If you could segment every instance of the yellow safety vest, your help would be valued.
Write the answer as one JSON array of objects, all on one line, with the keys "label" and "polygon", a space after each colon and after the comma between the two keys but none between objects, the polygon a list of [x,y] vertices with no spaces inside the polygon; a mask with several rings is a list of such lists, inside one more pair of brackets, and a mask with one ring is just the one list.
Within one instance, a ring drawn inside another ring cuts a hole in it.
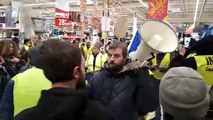
[{"label": "yellow safety vest", "polygon": [[85,66],[87,67],[87,71],[85,72],[96,72],[100,70],[101,70],[101,69],[104,65],[105,60],[106,62],[106,58],[102,53],[98,53],[97,57],[96,55],[95,67],[93,67],[93,65],[94,57],[92,53],[90,53],[87,58],[86,61]]},{"label": "yellow safety vest", "polygon": [[[29,53],[30,47],[26,45],[23,46],[25,50]],[[29,56],[26,62],[28,65],[29,63]]]},{"label": "yellow safety vest", "polygon": [[79,48],[83,47],[81,45],[84,43],[82,42],[79,43]]},{"label": "yellow safety vest", "polygon": [[[168,68],[169,67],[170,59],[170,53],[166,53],[166,54],[162,60],[159,66],[159,67],[163,67]],[[162,72],[158,71],[160,70],[155,70],[151,72],[153,73],[153,75],[156,79],[161,80],[161,79],[164,75],[166,73]],[[157,65],[157,59],[156,57],[153,59],[152,60],[153,65]]]},{"label": "yellow safety vest", "polygon": [[24,49],[27,51],[29,51],[30,47],[26,45],[24,45]]},{"label": "yellow safety vest", "polygon": [[150,69],[149,71],[148,69],[149,75],[153,75],[153,73]]},{"label": "yellow safety vest", "polygon": [[24,72],[17,75],[12,78],[15,81],[14,86],[13,96],[14,102],[14,116],[21,112],[22,110],[33,107],[33,106],[37,105],[39,99],[41,95],[41,91],[44,90],[50,89],[51,87],[51,83],[49,80],[48,81],[44,75],[42,70],[37,68],[33,68],[35,67],[29,69]]},{"label": "yellow safety vest", "polygon": [[213,55],[204,55],[202,56],[194,56],[194,57],[196,61],[197,66],[197,70],[203,77],[205,81],[208,85],[213,85]]},{"label": "yellow safety vest", "polygon": [[191,53],[185,58],[188,58],[196,56],[196,53]]},{"label": "yellow safety vest", "polygon": [[84,48],[83,46],[83,51],[85,56],[87,57],[92,51],[93,47],[88,48],[85,46]]}]

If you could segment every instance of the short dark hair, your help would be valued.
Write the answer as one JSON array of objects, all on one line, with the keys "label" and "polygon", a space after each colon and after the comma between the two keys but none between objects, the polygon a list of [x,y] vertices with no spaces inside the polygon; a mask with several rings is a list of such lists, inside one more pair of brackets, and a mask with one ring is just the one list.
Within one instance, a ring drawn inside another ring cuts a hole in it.
[{"label": "short dark hair", "polygon": [[36,45],[38,46],[35,46],[31,48],[30,47],[29,54],[29,64],[38,68],[40,68],[39,61],[40,49],[41,45]]},{"label": "short dark hair", "polygon": [[109,47],[109,51],[110,49],[114,49],[118,48],[122,49],[122,53],[124,58],[127,58],[127,46],[124,42],[116,41],[112,43],[111,43]]},{"label": "short dark hair", "polygon": [[41,69],[43,69],[44,73],[44,74],[46,77],[48,79],[53,83],[64,81],[72,80],[73,78],[73,71],[76,66],[80,66],[81,64],[82,58],[82,54],[79,48],[76,47],[70,43],[64,41],[56,40],[48,40],[42,43],[40,50],[40,60]]},{"label": "short dark hair", "polygon": [[31,40],[29,39],[24,39],[24,44],[25,44]]}]

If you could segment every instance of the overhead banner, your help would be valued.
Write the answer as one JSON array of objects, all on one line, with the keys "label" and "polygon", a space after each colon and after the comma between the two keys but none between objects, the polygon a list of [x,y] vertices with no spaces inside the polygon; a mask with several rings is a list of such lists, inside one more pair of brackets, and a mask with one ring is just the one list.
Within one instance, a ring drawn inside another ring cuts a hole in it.
[{"label": "overhead banner", "polygon": [[55,3],[55,12],[56,18],[69,18],[69,1],[64,0],[66,1],[57,0]]},{"label": "overhead banner", "polygon": [[69,1],[67,0],[68,1],[64,0],[56,0],[55,5],[55,26],[61,27],[68,26],[70,25],[69,20]]},{"label": "overhead banner", "polygon": [[168,21],[168,0],[149,0],[148,7],[148,19],[156,19],[166,21]]},{"label": "overhead banner", "polygon": [[101,28],[101,22],[100,18],[96,17],[95,17],[93,18],[92,19],[92,28],[96,30],[100,30]]},{"label": "overhead banner", "polygon": [[19,18],[20,30],[18,31],[23,32],[24,32],[27,37],[30,38],[34,36],[35,36],[34,27],[31,17],[29,10],[30,11],[33,9],[30,7],[20,7],[19,10]]}]

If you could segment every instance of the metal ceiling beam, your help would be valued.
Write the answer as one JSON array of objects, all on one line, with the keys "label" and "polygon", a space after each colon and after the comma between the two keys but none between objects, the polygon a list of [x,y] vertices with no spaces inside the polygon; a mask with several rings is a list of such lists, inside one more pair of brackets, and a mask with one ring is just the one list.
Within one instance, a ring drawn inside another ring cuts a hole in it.
[{"label": "metal ceiling beam", "polygon": [[[186,22],[193,23],[192,21],[194,20],[191,18],[169,18],[169,22],[175,23],[173,22],[180,23]],[[202,19],[198,22],[210,23],[213,23],[212,18],[204,18],[206,19]]]},{"label": "metal ceiling beam", "polygon": [[[136,12],[138,11],[135,11],[129,8],[125,8],[126,10],[134,14]],[[143,20],[143,19],[147,19],[145,17],[140,14],[137,14],[137,16]]]},{"label": "metal ceiling beam", "polygon": [[[213,15],[213,12],[203,12],[203,15]],[[192,12],[189,13],[185,16],[190,16],[195,14]],[[171,12],[167,13],[170,15],[174,15],[175,14]],[[180,14],[184,14],[182,13],[177,13]]]},{"label": "metal ceiling beam", "polygon": [[[127,2],[123,3],[122,2],[122,7],[129,8],[137,7],[141,7],[141,3],[139,2],[134,2],[130,3]],[[31,4],[27,4],[24,6],[32,6],[32,8],[40,7],[44,6],[48,8],[50,8],[47,6],[50,6],[51,9],[51,7],[54,8],[54,2],[50,2],[49,4],[47,3],[42,3],[39,5]],[[72,5],[71,7],[70,5],[70,10],[72,10],[72,9],[76,11],[80,11],[80,5]],[[93,9],[93,5],[87,5],[87,9]],[[103,9],[103,8],[102,4],[99,4],[98,9]],[[0,6],[0,10],[1,8],[5,9],[8,7],[6,6]]]},{"label": "metal ceiling beam", "polygon": [[199,22],[200,21],[203,14],[204,8],[206,4],[207,0],[205,0],[203,4],[201,9],[200,14],[198,21]]},{"label": "metal ceiling beam", "polygon": [[[134,17],[134,15],[136,11],[138,18],[139,16],[142,20],[147,18],[143,17],[145,16],[142,12],[141,13],[139,9],[139,11],[137,10],[134,11],[134,10],[129,9],[132,13]],[[132,0],[131,2],[128,0],[126,0],[130,3],[132,3]],[[144,7],[144,6],[143,5],[143,7]],[[144,13],[145,13],[145,12],[144,11]]]},{"label": "metal ceiling beam", "polygon": [[[139,2],[135,2],[133,3],[122,3],[122,8],[130,8],[139,7],[140,6]],[[79,11],[80,11],[80,6],[72,6],[71,5],[70,10]],[[92,11],[93,10],[93,6],[92,5],[88,5],[87,7],[87,11]],[[103,9],[102,5],[99,5],[98,8],[98,10],[103,10]],[[113,8],[108,8],[111,9]]]},{"label": "metal ceiling beam", "polygon": [[182,15],[185,16],[186,16],[186,10],[183,3],[185,2],[182,0],[180,2],[179,0],[179,5],[181,5],[182,10],[184,14]]},{"label": "metal ceiling beam", "polygon": [[[188,5],[196,5],[196,3],[192,2],[187,2]],[[178,5],[175,3],[170,3],[171,6]]]},{"label": "metal ceiling beam", "polygon": [[186,16],[188,13],[188,7],[187,0],[184,0],[185,8]]}]

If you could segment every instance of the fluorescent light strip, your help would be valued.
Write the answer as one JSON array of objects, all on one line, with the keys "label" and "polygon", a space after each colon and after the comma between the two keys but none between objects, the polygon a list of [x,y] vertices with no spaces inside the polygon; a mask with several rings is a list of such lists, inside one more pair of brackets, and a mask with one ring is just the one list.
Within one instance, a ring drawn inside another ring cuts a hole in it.
[{"label": "fluorescent light strip", "polygon": [[[42,3],[28,4],[23,4],[23,6],[35,6],[48,5],[54,5],[56,3],[54,2],[50,2],[46,3]],[[7,8],[9,6],[1,6],[0,8]]]},{"label": "fluorescent light strip", "polygon": [[193,20],[194,24],[193,22],[194,26],[196,21],[198,8],[199,0],[197,0],[196,3],[196,7],[194,17],[194,22]]},{"label": "fluorescent light strip", "polygon": [[0,10],[1,9],[7,8],[7,6],[0,6]]},{"label": "fluorescent light strip", "polygon": [[35,6],[48,5],[54,5],[56,3],[54,2],[49,2],[47,3],[40,3],[30,4],[26,4],[22,6]]},{"label": "fluorescent light strip", "polygon": [[137,0],[142,4],[147,8],[148,8],[148,5],[143,2],[142,0]]}]

